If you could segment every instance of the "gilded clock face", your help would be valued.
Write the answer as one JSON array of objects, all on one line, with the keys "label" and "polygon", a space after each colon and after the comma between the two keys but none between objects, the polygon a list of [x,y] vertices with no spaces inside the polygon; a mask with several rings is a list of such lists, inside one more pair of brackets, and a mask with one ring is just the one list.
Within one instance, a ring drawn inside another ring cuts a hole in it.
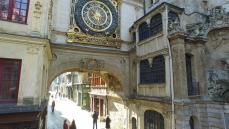
[{"label": "gilded clock face", "polygon": [[84,22],[91,30],[99,32],[106,30],[111,25],[112,21],[112,14],[108,6],[103,3],[99,1],[89,1],[83,6],[82,11],[82,18]]},{"label": "gilded clock face", "polygon": [[114,32],[118,24],[117,12],[114,6],[110,1],[111,0],[102,0],[104,1],[98,0],[80,0],[76,3],[75,10],[75,20],[77,24],[80,28],[82,30],[85,32],[93,35],[98,33],[103,34],[110,34]]}]

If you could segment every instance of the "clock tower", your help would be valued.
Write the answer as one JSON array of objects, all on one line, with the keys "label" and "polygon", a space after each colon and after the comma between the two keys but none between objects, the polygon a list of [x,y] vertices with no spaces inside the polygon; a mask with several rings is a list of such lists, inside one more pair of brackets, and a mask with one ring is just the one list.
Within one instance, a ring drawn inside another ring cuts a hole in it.
[{"label": "clock tower", "polygon": [[74,43],[92,45],[110,47],[120,48],[119,24],[119,10],[118,1],[116,0],[79,0],[74,3],[72,9],[71,26],[67,34],[68,39],[68,43]]}]

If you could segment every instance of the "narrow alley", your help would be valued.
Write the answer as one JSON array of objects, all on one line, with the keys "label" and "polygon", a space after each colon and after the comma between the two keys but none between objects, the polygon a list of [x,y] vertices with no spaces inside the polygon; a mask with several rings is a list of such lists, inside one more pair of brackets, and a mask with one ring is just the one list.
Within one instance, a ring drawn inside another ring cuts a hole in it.
[{"label": "narrow alley", "polygon": [[[51,107],[52,99],[50,99],[48,109],[48,122],[47,128],[50,129],[63,129],[63,125],[64,119],[67,119],[70,123],[74,119],[76,123],[77,129],[91,129],[93,128],[93,124],[91,114],[91,112],[83,110],[72,101],[68,99],[56,99],[55,102],[55,111],[53,112],[51,111]],[[99,122],[99,119],[98,121],[98,129],[104,129],[105,127],[105,123],[103,122]]]}]

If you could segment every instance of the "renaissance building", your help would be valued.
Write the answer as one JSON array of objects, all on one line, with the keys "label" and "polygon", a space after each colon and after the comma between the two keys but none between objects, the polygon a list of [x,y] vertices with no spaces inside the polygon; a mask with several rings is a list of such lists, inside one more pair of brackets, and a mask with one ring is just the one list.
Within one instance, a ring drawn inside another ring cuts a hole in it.
[{"label": "renaissance building", "polygon": [[[90,77],[89,83],[94,88],[87,94],[87,106],[91,111],[100,110],[100,116],[110,115],[112,129],[229,129],[229,4],[228,0],[99,0],[0,0],[0,129],[46,129],[47,119],[47,106],[48,90],[55,78],[65,72],[81,72]],[[74,95],[77,91],[71,91]]]}]

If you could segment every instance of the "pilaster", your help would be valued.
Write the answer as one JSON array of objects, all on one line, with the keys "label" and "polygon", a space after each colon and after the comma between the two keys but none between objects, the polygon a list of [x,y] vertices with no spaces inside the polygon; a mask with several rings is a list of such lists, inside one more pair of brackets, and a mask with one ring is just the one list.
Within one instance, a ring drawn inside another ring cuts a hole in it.
[{"label": "pilaster", "polygon": [[171,48],[172,58],[173,71],[174,81],[173,79],[174,87],[174,91],[175,99],[185,99],[187,96],[187,86],[186,69],[185,52],[185,40],[184,42],[185,34],[183,33],[175,33],[169,37],[170,44]]}]

